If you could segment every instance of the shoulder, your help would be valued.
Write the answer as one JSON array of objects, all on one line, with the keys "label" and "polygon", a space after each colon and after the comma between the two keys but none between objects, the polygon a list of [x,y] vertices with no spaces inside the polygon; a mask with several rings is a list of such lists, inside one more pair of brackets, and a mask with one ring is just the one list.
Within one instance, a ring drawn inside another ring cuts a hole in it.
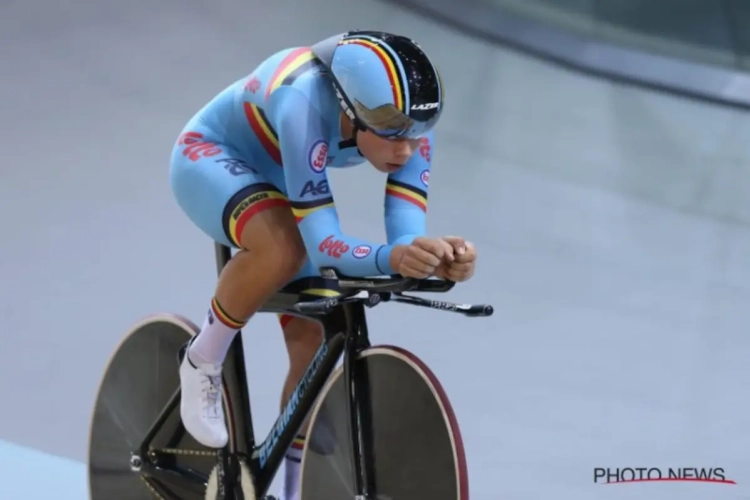
[{"label": "shoulder", "polygon": [[292,67],[282,70],[280,76],[275,78],[272,76],[265,91],[263,106],[274,124],[280,124],[282,120],[292,121],[305,128],[313,127],[328,130],[333,126],[333,117],[337,116],[339,105],[329,78],[326,73],[316,60],[307,60],[312,62],[292,63]]},{"label": "shoulder", "polygon": [[322,66],[309,47],[291,47],[279,51],[271,55],[258,65],[245,80],[245,89],[253,94],[252,100],[259,105],[271,105],[276,96],[280,96],[293,89],[302,94],[312,102],[326,97],[332,92],[330,82]]}]

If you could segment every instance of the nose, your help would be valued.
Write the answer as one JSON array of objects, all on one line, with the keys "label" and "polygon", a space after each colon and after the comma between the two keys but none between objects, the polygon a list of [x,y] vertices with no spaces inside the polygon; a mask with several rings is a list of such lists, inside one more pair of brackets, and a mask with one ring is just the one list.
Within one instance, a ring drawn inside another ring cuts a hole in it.
[{"label": "nose", "polygon": [[410,140],[406,139],[396,141],[394,151],[396,156],[402,159],[411,157],[414,149]]}]

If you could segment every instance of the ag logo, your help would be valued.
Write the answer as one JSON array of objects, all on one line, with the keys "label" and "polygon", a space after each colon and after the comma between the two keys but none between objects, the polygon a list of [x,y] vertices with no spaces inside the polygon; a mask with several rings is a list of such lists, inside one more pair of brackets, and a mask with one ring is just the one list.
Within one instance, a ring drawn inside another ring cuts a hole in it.
[{"label": "ag logo", "polygon": [[309,157],[309,164],[311,169],[316,173],[321,173],[325,168],[327,161],[328,145],[324,140],[319,140],[313,144],[310,150]]},{"label": "ag logo", "polygon": [[239,176],[245,174],[255,173],[259,173],[244,160],[236,158],[226,158],[222,159],[216,160],[216,163],[221,163],[224,167],[231,175],[235,176]]},{"label": "ag logo", "polygon": [[299,196],[301,199],[308,195],[328,195],[330,192],[328,183],[325,179],[320,181],[316,184],[315,182],[311,180],[306,183],[303,188]]}]

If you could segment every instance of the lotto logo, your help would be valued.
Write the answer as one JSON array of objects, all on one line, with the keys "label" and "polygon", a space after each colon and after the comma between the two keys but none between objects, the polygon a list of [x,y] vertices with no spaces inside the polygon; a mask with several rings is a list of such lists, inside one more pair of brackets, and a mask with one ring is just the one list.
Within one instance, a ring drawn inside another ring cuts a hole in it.
[{"label": "lotto logo", "polygon": [[178,145],[182,146],[186,146],[182,153],[192,161],[197,161],[201,158],[214,156],[219,154],[223,151],[216,143],[205,140],[203,134],[196,132],[186,132],[179,137],[178,141]]},{"label": "lotto logo", "polygon": [[320,253],[327,253],[328,256],[335,258],[339,258],[350,249],[349,245],[340,240],[335,239],[333,235],[329,235],[319,246]]},{"label": "lotto logo", "polygon": [[309,165],[312,170],[317,173],[321,173],[325,168],[327,160],[328,145],[324,140],[319,140],[311,147],[309,157]]},{"label": "lotto logo", "polygon": [[420,178],[422,182],[425,186],[428,186],[429,184],[430,171],[429,170],[425,170],[421,172]]},{"label": "lotto logo", "polygon": [[352,250],[352,254],[355,258],[360,259],[367,257],[371,252],[371,247],[367,245],[360,245],[356,247]]},{"label": "lotto logo", "polygon": [[431,147],[429,139],[425,137],[419,140],[419,150],[422,157],[427,161],[431,161]]},{"label": "lotto logo", "polygon": [[261,88],[261,83],[259,79],[255,76],[253,75],[248,82],[244,85],[244,90],[248,91],[254,94]]}]

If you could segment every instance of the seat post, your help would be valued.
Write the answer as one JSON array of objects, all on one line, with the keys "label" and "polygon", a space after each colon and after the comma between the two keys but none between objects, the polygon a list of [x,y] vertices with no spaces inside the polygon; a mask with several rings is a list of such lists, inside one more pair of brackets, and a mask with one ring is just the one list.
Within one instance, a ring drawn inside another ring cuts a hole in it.
[{"label": "seat post", "polygon": [[217,270],[217,274],[220,274],[222,270],[232,257],[231,248],[220,243],[216,242],[215,245],[215,253]]}]

